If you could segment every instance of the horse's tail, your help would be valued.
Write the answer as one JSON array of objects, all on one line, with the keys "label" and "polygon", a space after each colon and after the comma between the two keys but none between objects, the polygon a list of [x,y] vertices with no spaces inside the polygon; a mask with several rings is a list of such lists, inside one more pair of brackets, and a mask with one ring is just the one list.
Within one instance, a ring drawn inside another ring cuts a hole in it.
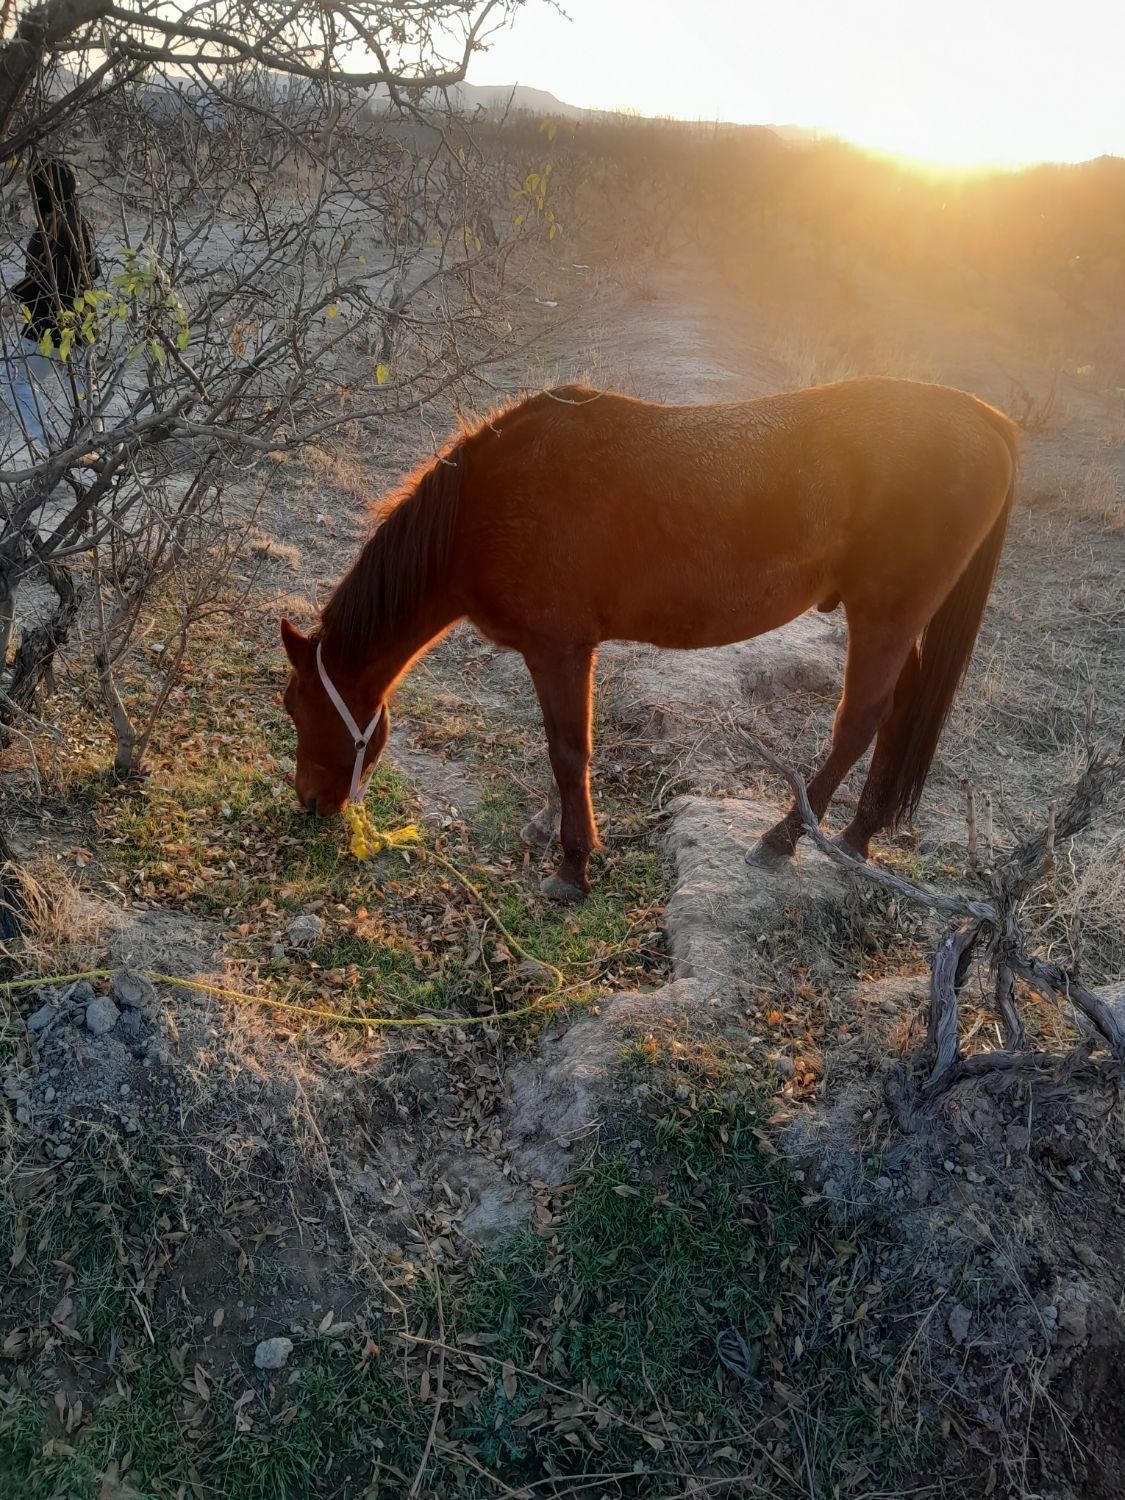
[{"label": "horse's tail", "polygon": [[900,759],[889,812],[893,824],[911,815],[917,808],[941,735],[959,687],[968,668],[1004,544],[1014,500],[1017,458],[1015,425],[1001,413],[980,403],[990,422],[1006,442],[1011,460],[1011,475],[1001,512],[922,635],[918,651],[912,654],[899,679],[895,697],[895,714],[901,711],[904,728]]}]

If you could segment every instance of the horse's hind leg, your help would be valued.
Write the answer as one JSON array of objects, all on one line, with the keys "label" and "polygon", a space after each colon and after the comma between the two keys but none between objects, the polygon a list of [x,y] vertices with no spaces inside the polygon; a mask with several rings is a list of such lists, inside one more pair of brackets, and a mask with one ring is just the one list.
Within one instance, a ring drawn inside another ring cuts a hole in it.
[{"label": "horse's hind leg", "polygon": [[546,805],[525,824],[521,831],[521,840],[535,848],[544,848],[561,836],[561,804],[557,783],[552,776],[549,782]]},{"label": "horse's hind leg", "polygon": [[[844,687],[835,715],[830,753],[807,787],[809,802],[818,821],[822,818],[836,790],[892,712],[895,685],[912,642],[910,633],[901,629],[892,631],[882,622],[869,624],[863,619],[849,618],[849,637]],[[804,828],[801,812],[795,804],[785,818],[764,834],[752,858],[791,855]]]},{"label": "horse's hind leg", "polygon": [[524,653],[543,713],[549,753],[561,801],[561,838],[564,857],[557,871],[541,883],[543,893],[557,900],[579,900],[589,889],[587,870],[590,853],[598,845],[589,787],[589,765],[592,747],[592,697],[594,650],[584,647],[552,646],[539,651]]},{"label": "horse's hind leg", "polygon": [[892,711],[879,730],[869,769],[855,814],[839,840],[852,852],[865,860],[868,856],[871,837],[891,823],[898,796],[899,770],[902,764],[905,744],[911,729],[909,720],[916,677],[920,669],[920,657],[916,644],[911,650],[896,685]]}]

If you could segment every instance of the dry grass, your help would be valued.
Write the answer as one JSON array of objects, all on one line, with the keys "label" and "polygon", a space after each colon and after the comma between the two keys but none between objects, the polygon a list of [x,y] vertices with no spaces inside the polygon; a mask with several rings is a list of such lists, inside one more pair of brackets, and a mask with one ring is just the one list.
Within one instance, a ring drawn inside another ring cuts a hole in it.
[{"label": "dry grass", "polygon": [[1106,531],[1119,534],[1125,531],[1125,495],[1118,472],[1104,463],[1091,462],[1082,469],[1077,482],[1067,493],[1066,500],[1081,515],[1093,521]]},{"label": "dry grass", "polygon": [[904,379],[929,380],[936,376],[933,366],[920,349],[912,348],[907,341],[877,336],[845,325],[839,332],[805,329],[786,329],[774,341],[774,351],[790,372],[793,388],[802,388],[860,376],[882,375]]},{"label": "dry grass", "polygon": [[22,914],[22,930],[17,952],[0,943],[0,953],[18,961],[21,969],[33,972],[48,972],[87,967],[91,950],[98,944],[101,926],[96,906],[85,898],[73,879],[55,863],[41,858],[11,867],[9,875],[18,888]]}]

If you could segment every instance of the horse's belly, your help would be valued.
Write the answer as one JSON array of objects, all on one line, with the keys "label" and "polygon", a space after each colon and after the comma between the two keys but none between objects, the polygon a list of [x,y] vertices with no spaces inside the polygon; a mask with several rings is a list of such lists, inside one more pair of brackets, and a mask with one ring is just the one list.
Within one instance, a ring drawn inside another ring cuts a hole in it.
[{"label": "horse's belly", "polygon": [[744,577],[728,577],[717,571],[711,578],[662,588],[626,583],[602,607],[601,638],[644,641],[666,649],[688,649],[720,646],[750,638],[777,628],[814,605],[820,596],[818,581],[801,569]]}]

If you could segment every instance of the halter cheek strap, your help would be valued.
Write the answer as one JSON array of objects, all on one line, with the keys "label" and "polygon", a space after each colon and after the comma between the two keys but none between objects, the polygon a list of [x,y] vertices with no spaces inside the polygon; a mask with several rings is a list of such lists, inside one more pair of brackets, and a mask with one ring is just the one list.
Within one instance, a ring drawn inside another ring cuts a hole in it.
[{"label": "halter cheek strap", "polygon": [[382,718],[382,707],[381,703],[365,731],[361,730],[329,676],[323,664],[320,641],[317,642],[316,661],[320,680],[330,700],[336,709],[354,741],[355,759],[348,797],[348,801],[356,801],[363,774],[364,760],[371,739]]}]

